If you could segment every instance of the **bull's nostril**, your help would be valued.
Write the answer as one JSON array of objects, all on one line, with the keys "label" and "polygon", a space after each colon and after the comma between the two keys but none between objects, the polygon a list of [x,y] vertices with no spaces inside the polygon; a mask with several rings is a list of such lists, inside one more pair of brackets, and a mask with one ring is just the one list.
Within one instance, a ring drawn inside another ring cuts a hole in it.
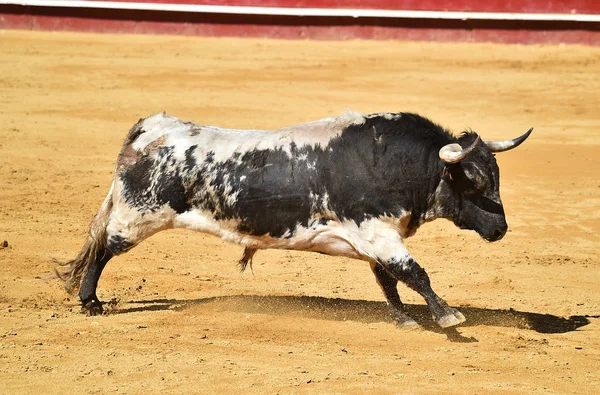
[{"label": "bull's nostril", "polygon": [[506,229],[501,228],[497,228],[485,239],[492,242],[497,241],[503,238],[506,232]]},{"label": "bull's nostril", "polygon": [[505,234],[507,229],[505,228],[499,228],[494,231],[494,239],[497,240],[502,239]]}]

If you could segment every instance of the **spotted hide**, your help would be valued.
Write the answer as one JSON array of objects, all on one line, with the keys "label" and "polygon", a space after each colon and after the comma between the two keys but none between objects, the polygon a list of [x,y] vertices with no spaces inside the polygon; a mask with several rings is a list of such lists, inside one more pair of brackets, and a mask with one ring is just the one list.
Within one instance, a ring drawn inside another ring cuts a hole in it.
[{"label": "spotted hide", "polygon": [[530,133],[506,142],[482,142],[477,134],[469,132],[456,137],[426,118],[410,113],[387,113],[367,115],[348,112],[343,115],[272,131],[226,129],[185,122],[165,114],[158,114],[141,120],[131,128],[119,155],[111,189],[90,227],[89,235],[80,253],[60,274],[70,292],[79,291],[84,311],[90,314],[102,313],[102,305],[95,294],[98,280],[106,263],[114,256],[126,252],[154,233],[165,229],[182,228],[208,233],[246,248],[240,263],[244,269],[257,250],[270,248],[311,251],[363,260],[369,263],[390,307],[394,322],[400,326],[413,326],[417,323],[406,314],[396,288],[397,282],[402,281],[424,297],[436,322],[443,327],[456,325],[466,320],[461,313],[447,305],[431,288],[427,274],[413,259],[402,242],[424,223],[437,218],[450,218],[458,227],[475,230],[487,241],[500,240],[507,230],[499,189],[499,170],[493,154],[518,146]]}]

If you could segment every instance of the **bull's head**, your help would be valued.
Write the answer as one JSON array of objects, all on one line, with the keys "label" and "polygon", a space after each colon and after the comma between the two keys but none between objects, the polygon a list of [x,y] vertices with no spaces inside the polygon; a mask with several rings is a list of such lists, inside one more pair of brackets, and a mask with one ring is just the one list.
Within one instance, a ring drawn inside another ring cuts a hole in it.
[{"label": "bull's head", "polygon": [[439,156],[446,166],[441,185],[445,212],[459,228],[475,230],[483,238],[489,241],[496,241],[501,239],[508,229],[499,192],[499,169],[493,153],[506,151],[515,148],[528,138],[533,128],[527,132],[516,139],[504,141],[481,141],[478,135],[474,133],[465,133],[459,139],[459,143],[448,144],[440,149]]}]

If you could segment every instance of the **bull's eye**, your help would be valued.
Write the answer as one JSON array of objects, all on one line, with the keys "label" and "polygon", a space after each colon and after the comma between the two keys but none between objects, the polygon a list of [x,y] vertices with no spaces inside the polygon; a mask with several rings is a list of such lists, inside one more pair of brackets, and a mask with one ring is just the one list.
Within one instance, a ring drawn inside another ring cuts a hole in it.
[{"label": "bull's eye", "polygon": [[476,195],[485,193],[487,187],[487,183],[486,179],[482,177],[477,174],[477,176],[469,177],[467,181],[463,184],[462,193],[466,198],[470,198]]},{"label": "bull's eye", "polygon": [[467,197],[477,193],[483,193],[487,189],[488,185],[488,180],[481,172],[477,167],[473,166],[465,168],[465,173],[470,181],[468,189],[466,187],[464,193]]},{"label": "bull's eye", "polygon": [[450,177],[454,185],[456,191],[466,198],[470,199],[477,195],[485,194],[489,185],[488,178],[475,166],[469,163],[463,163],[461,167],[457,167],[451,170]]},{"label": "bull's eye", "polygon": [[477,190],[477,191],[482,193],[487,189],[487,185],[488,185],[485,179],[481,178],[478,178],[475,183],[475,187]]}]

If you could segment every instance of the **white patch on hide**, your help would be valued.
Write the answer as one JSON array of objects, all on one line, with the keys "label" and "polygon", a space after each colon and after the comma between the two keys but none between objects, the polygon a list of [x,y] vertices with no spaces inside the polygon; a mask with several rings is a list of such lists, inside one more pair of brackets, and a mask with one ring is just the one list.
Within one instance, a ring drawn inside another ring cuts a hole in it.
[{"label": "white patch on hide", "polygon": [[121,195],[121,191],[123,187],[122,181],[115,180],[116,186],[113,192],[113,207],[108,221],[107,228],[108,237],[115,236],[119,236],[134,245],[149,237],[155,233],[172,227],[172,222],[176,213],[167,203],[157,210],[151,212],[147,211],[142,212],[143,208],[132,207],[126,203],[124,199]]},{"label": "white patch on hide", "polygon": [[351,122],[352,124],[359,125],[364,124],[366,120],[366,118],[363,114],[347,109],[341,114],[343,115],[339,118],[344,118]]},{"label": "white patch on hide", "polygon": [[245,235],[244,235],[235,230],[239,224],[239,221],[233,220],[225,220],[217,221],[210,212],[196,209],[174,216],[173,227],[193,230],[217,236],[226,241],[242,245],[246,245],[243,241]]},{"label": "white patch on hide", "polygon": [[387,113],[381,112],[383,113],[378,113],[372,114],[365,116],[367,118],[372,119],[370,118],[382,117],[387,120],[397,120],[401,118],[401,114],[393,113]]}]

